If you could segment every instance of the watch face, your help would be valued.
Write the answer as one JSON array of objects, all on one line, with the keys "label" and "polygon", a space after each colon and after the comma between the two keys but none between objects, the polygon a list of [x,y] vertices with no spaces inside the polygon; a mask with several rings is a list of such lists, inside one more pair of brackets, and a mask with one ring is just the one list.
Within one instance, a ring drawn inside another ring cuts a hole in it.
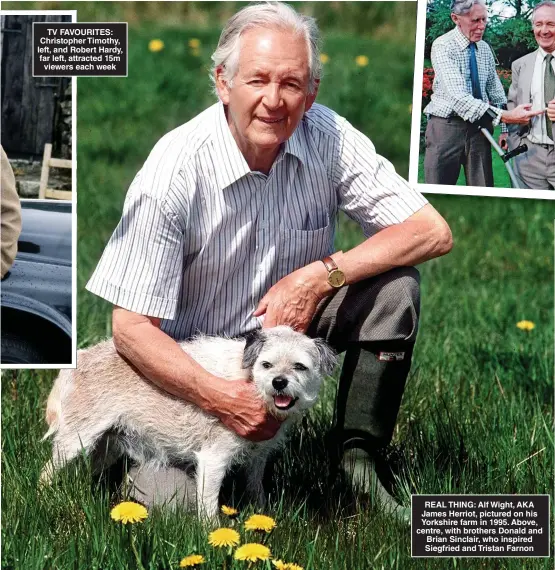
[{"label": "watch face", "polygon": [[328,281],[331,286],[338,288],[345,284],[345,275],[341,270],[337,269],[330,272],[328,276]]}]

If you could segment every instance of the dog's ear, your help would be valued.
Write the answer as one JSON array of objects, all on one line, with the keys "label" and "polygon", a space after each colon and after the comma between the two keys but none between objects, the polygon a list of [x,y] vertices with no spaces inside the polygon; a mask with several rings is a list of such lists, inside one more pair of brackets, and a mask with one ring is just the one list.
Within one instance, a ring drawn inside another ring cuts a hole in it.
[{"label": "dog's ear", "polygon": [[332,373],[337,363],[337,356],[334,350],[328,345],[326,341],[320,338],[315,338],[314,342],[318,352],[319,362],[318,362],[321,373],[326,376]]},{"label": "dog's ear", "polygon": [[245,335],[246,343],[243,356],[242,365],[245,370],[253,367],[261,351],[265,341],[265,334],[260,330],[255,330]]}]

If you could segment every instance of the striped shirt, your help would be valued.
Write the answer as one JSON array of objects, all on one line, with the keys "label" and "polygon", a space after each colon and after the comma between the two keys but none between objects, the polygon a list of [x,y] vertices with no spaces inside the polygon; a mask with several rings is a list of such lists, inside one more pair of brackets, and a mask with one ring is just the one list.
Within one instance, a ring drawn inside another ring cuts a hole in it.
[{"label": "striped shirt", "polygon": [[[424,114],[447,118],[455,114],[466,121],[473,122],[477,121],[490,107],[499,108],[507,103],[505,92],[496,71],[496,66],[494,57],[490,47],[485,41],[476,42],[476,57],[480,86],[483,99],[477,99],[473,97],[470,70],[470,42],[456,26],[454,29],[439,37],[432,43],[431,58],[435,74],[431,101],[424,110]],[[506,125],[502,124],[503,132],[507,131]]]},{"label": "striped shirt", "polygon": [[307,112],[292,136],[283,145],[268,175],[250,170],[227,125],[223,105],[218,102],[189,122],[168,133],[156,145],[129,188],[122,217],[87,285],[88,290],[115,304],[134,312],[160,318],[162,330],[177,340],[199,333],[235,336],[261,327],[261,319],[252,315],[260,300],[272,285],[291,272],[332,253],[336,216],[340,208],[360,224],[367,237],[386,227],[403,221],[426,204],[426,199],[395,173],[391,164],[377,154],[371,142],[344,119],[326,107],[316,104]]}]

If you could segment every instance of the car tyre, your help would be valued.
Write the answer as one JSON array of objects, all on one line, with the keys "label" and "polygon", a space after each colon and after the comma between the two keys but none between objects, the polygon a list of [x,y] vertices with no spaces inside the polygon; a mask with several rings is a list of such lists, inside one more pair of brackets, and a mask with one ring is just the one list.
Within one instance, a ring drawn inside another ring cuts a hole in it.
[{"label": "car tyre", "polygon": [[48,358],[42,352],[37,344],[36,339],[25,339],[22,335],[8,331],[2,331],[1,338],[1,360],[2,364],[39,364],[48,363]]}]

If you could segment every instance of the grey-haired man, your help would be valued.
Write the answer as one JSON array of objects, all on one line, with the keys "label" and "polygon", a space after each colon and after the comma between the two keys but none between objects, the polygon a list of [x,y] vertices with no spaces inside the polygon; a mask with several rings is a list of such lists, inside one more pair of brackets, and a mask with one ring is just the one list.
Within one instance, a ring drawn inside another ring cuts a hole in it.
[{"label": "grey-haired man", "polygon": [[[267,3],[244,8],[227,22],[215,52],[213,77],[219,102],[188,123],[167,134],[157,144],[129,189],[122,219],[87,287],[116,305],[113,314],[114,341],[118,351],[162,389],[194,403],[245,438],[256,440],[270,439],[279,427],[246,381],[229,382],[209,374],[181,350],[175,341],[199,333],[236,336],[258,328],[284,324],[325,338],[339,351],[346,351],[338,398],[334,443],[338,460],[348,447],[367,455],[390,442],[409,368],[418,325],[419,303],[418,273],[412,266],[450,251],[452,235],[444,219],[377,154],[371,142],[335,112],[315,103],[320,77],[317,28],[313,19],[300,15],[283,3]],[[146,502],[166,501],[185,480],[179,469],[135,474],[135,483]],[[333,251],[335,220],[340,209],[360,224],[368,239],[350,251]]]},{"label": "grey-haired man", "polygon": [[[428,118],[424,167],[426,184],[455,185],[463,166],[467,186],[490,187],[494,185],[490,145],[477,126],[484,126],[491,130],[500,123],[512,123],[527,124],[538,112],[530,111],[531,105],[520,105],[510,111],[504,110],[507,101],[503,87],[496,72],[495,59],[490,47],[482,38],[486,28],[488,15],[484,0],[453,0],[451,4],[451,18],[455,24],[455,28],[435,40],[432,45],[431,58],[435,76],[431,101],[424,111]],[[508,128],[503,124],[502,130],[505,134]]]},{"label": "grey-haired man", "polygon": [[[538,49],[513,62],[512,67],[512,81],[508,96],[508,108],[512,109],[523,103],[532,104],[532,109],[544,110],[551,102],[555,103],[555,1],[545,0],[534,7],[532,15],[532,25]],[[551,190],[555,189],[555,137],[553,123],[547,114],[533,118],[530,124],[511,128],[509,140],[512,149],[524,143],[529,147],[527,153],[515,157],[515,169],[525,188]]]}]

